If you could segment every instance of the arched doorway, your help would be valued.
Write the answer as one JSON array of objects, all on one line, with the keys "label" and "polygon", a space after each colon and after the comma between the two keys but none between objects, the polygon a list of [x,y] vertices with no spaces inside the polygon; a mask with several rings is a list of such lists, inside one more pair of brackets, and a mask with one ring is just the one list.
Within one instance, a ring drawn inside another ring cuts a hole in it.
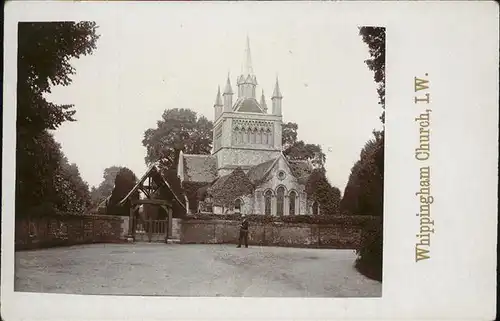
[{"label": "arched doorway", "polygon": [[279,186],[276,193],[277,195],[277,215],[279,216],[283,216],[284,214],[284,200],[285,190],[283,186]]}]

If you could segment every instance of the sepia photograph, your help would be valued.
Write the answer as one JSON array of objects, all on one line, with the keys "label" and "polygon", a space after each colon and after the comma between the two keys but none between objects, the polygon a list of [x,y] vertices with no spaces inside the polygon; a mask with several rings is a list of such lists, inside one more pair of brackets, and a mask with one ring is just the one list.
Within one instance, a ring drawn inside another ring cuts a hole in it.
[{"label": "sepia photograph", "polygon": [[[415,320],[492,320],[495,314],[498,181],[498,12],[494,2],[398,1],[216,1],[212,2],[54,1],[10,1],[5,7],[1,246],[0,315],[3,320],[348,320],[410,319]],[[475,24],[462,24],[475,17]]]},{"label": "sepia photograph", "polygon": [[179,296],[294,297],[381,297],[384,153],[385,27],[334,28],[321,34],[301,31],[287,33],[277,24],[258,25],[250,19],[234,19],[201,29],[190,20],[176,17],[168,22],[155,20],[132,26],[115,21],[75,21],[19,22],[18,28],[17,129],[15,235],[15,291],[50,293]]}]

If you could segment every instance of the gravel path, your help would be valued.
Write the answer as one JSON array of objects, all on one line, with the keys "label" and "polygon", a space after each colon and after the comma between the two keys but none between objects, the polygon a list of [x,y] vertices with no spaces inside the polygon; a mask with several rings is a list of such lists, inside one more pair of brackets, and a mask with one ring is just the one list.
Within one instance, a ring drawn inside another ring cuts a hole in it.
[{"label": "gravel path", "polygon": [[101,244],[16,252],[16,268],[15,291],[87,294],[168,295],[179,296],[293,297],[326,297],[381,296],[381,283],[369,279],[358,273],[354,268],[355,252],[350,250],[306,249],[271,247],[263,247],[237,248],[231,245],[203,245],[155,244]]}]

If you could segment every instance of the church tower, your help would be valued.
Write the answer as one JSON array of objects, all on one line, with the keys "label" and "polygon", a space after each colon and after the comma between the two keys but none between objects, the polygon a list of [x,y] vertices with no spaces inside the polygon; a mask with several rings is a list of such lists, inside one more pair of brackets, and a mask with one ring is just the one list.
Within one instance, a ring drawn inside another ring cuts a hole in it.
[{"label": "church tower", "polygon": [[219,177],[230,173],[238,166],[245,171],[258,164],[274,159],[280,155],[282,150],[282,96],[277,79],[272,98],[272,112],[268,114],[268,109],[263,89],[259,102],[256,97],[257,80],[252,63],[249,39],[247,35],[244,56],[244,62],[241,74],[236,78],[237,90],[237,98],[233,103],[233,93],[229,74],[221,101],[219,89],[216,100],[213,136],[214,145],[213,154],[217,160],[217,168]]}]

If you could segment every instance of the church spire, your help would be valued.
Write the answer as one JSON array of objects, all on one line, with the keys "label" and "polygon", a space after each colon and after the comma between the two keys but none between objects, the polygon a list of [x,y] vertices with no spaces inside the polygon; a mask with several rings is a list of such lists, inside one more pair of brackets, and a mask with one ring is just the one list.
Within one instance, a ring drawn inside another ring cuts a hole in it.
[{"label": "church spire", "polygon": [[238,98],[255,98],[255,91],[257,83],[256,77],[254,74],[252,63],[250,45],[250,40],[247,34],[246,43],[244,61],[242,67],[242,74],[238,77],[237,81],[238,89]]},{"label": "church spire", "polygon": [[244,66],[243,75],[247,76],[250,75],[254,75],[253,70],[251,57],[250,44],[249,36],[247,35],[246,41],[245,56],[245,61]]}]

